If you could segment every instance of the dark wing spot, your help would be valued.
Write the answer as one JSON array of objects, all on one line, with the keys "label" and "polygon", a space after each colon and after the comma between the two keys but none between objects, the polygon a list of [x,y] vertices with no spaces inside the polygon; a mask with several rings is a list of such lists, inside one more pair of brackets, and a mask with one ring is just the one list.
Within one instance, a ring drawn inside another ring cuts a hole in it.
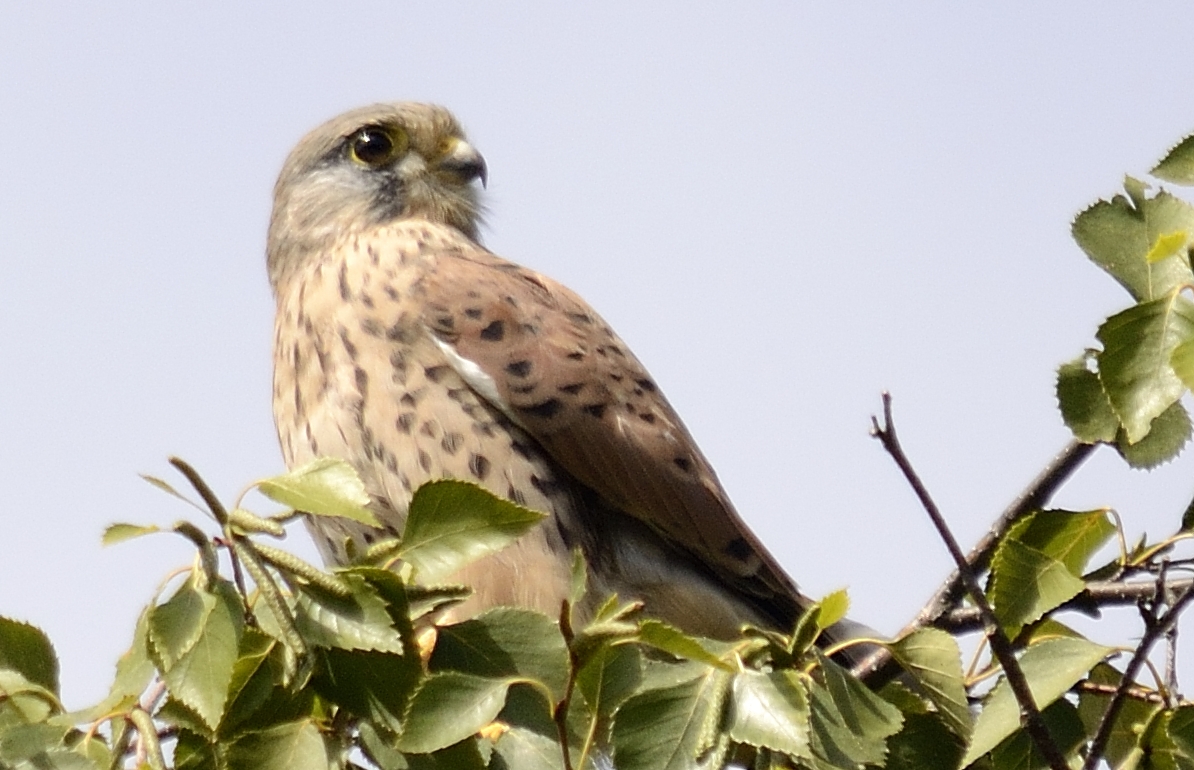
[{"label": "dark wing spot", "polygon": [[520,406],[515,408],[521,413],[540,418],[549,419],[555,416],[563,407],[562,402],[555,398],[550,398],[541,402],[524,407]]},{"label": "dark wing spot", "polygon": [[532,459],[532,451],[528,445],[518,440],[512,440],[510,446],[512,451],[526,459]]},{"label": "dark wing spot", "polygon": [[450,455],[454,455],[460,448],[464,439],[463,435],[457,432],[449,432],[444,435],[441,441],[441,448]]},{"label": "dark wing spot", "polygon": [[467,388],[449,388],[447,391],[447,395],[450,400],[460,403],[463,400],[468,392]]},{"label": "dark wing spot", "polygon": [[338,275],[338,286],[340,295],[343,301],[347,301],[351,299],[352,295],[348,282],[347,271],[347,262],[341,263]]},{"label": "dark wing spot", "polygon": [[436,366],[425,367],[424,372],[427,379],[434,383],[438,383],[445,375],[449,371],[450,367],[446,365],[434,365]]},{"label": "dark wing spot", "polygon": [[649,392],[654,392],[657,390],[657,386],[650,379],[640,378],[635,380],[636,384],[642,389]]},{"label": "dark wing spot", "polygon": [[571,360],[578,361],[583,360],[586,354],[582,351],[576,351],[566,354],[566,357]]},{"label": "dark wing spot", "polygon": [[[488,438],[493,438],[496,434],[493,427],[494,423],[490,422],[474,422],[471,427],[474,434]],[[476,415],[470,414],[471,418]]]},{"label": "dark wing spot", "polygon": [[376,306],[372,296],[362,293],[359,298],[362,304],[367,308],[372,309]]},{"label": "dark wing spot", "polygon": [[439,425],[433,418],[423,423],[419,431],[424,435],[433,438],[439,433]]},{"label": "dark wing spot", "polygon": [[584,383],[574,383],[558,387],[559,391],[573,395],[577,395],[584,386]]},{"label": "dark wing spot", "polygon": [[395,301],[399,299],[401,295],[395,287],[391,285],[387,285],[383,287],[383,290],[390,299]]},{"label": "dark wing spot", "polygon": [[649,424],[654,424],[657,418],[655,414],[650,412],[639,413],[639,418],[645,422]]},{"label": "dark wing spot", "polygon": [[412,412],[407,412],[400,415],[396,420],[396,426],[399,431],[408,435],[412,432],[412,427],[415,421],[415,414]]},{"label": "dark wing spot", "polygon": [[557,494],[561,491],[562,487],[557,481],[550,479],[543,479],[533,473],[530,478],[531,484],[544,495],[550,497]]},{"label": "dark wing spot", "polygon": [[496,342],[502,340],[504,336],[505,328],[504,322],[500,320],[494,320],[480,331],[480,336],[483,340]]},{"label": "dark wing spot", "polygon": [[538,383],[532,383],[528,384],[511,387],[511,392],[520,395],[526,395],[535,391],[538,387]]},{"label": "dark wing spot", "polygon": [[485,456],[475,453],[470,455],[469,462],[469,471],[479,480],[484,480],[488,474],[491,466],[490,462]]},{"label": "dark wing spot", "polygon": [[338,331],[342,344],[346,352],[350,359],[355,360],[357,353],[357,348],[349,338],[348,332],[343,326]]},{"label": "dark wing spot", "polygon": [[369,318],[362,321],[360,325],[363,332],[370,336],[379,338],[383,336],[384,332],[380,324],[374,319]]},{"label": "dark wing spot", "polygon": [[723,551],[728,555],[738,560],[745,561],[754,555],[754,550],[750,544],[743,538],[739,537],[731,541],[724,547]]},{"label": "dark wing spot", "polygon": [[368,383],[368,375],[364,369],[360,367],[356,367],[354,371],[355,382],[358,390],[363,396],[366,392]]},{"label": "dark wing spot", "polygon": [[588,414],[596,418],[601,418],[606,410],[607,406],[608,405],[599,403],[597,404],[591,404],[582,406],[582,410]]},{"label": "dark wing spot", "polygon": [[479,308],[466,308],[464,312],[467,317],[473,320],[478,320],[483,316],[483,311]]},{"label": "dark wing spot", "polygon": [[507,498],[515,504],[526,507],[526,500],[524,495],[521,490],[516,489],[513,485],[509,485],[507,493]]},{"label": "dark wing spot", "polygon": [[673,463],[681,470],[685,472],[691,472],[692,466],[692,460],[686,457],[673,457]]},{"label": "dark wing spot", "polygon": [[418,449],[418,461],[421,468],[426,472],[430,473],[432,464],[430,455],[424,449]]},{"label": "dark wing spot", "polygon": [[532,369],[532,363],[528,360],[523,359],[511,362],[505,366],[505,371],[511,375],[516,377],[523,378],[527,377],[530,373]]},{"label": "dark wing spot", "polygon": [[592,317],[588,313],[572,312],[568,312],[567,317],[575,323],[586,325],[591,325],[593,321]]},{"label": "dark wing spot", "polygon": [[450,315],[444,315],[436,318],[436,327],[449,331],[454,329],[454,318]]}]

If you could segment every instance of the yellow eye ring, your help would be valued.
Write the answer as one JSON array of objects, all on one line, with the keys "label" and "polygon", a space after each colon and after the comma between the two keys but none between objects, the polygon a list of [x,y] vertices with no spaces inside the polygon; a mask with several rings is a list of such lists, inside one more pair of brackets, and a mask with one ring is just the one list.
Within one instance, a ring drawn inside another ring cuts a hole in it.
[{"label": "yellow eye ring", "polygon": [[405,132],[398,128],[378,125],[370,125],[360,129],[349,139],[348,150],[351,159],[363,165],[376,168],[392,161],[406,150],[408,142]]}]

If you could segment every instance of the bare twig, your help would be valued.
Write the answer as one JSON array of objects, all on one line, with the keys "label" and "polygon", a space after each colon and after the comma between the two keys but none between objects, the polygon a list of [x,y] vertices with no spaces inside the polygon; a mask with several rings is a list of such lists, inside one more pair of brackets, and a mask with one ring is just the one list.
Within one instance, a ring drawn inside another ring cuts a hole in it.
[{"label": "bare twig", "polygon": [[885,392],[882,396],[884,410],[882,426],[874,417],[872,432],[899,467],[929,516],[955,562],[960,581],[983,615],[992,652],[1003,668],[1004,674],[1018,702],[1028,735],[1053,770],[1069,770],[1065,758],[1050,735],[1032,695],[1026,678],[1017,661],[1010,641],[999,625],[973,570],[936,505],[903,451],[896,434],[892,414],[890,394]]},{"label": "bare twig", "polygon": [[[1053,610],[1050,614],[1061,611],[1075,611],[1093,615],[1101,608],[1132,605],[1155,596],[1156,584],[1152,581],[1138,581],[1126,582],[1118,581],[1092,582],[1077,596]],[[982,626],[982,616],[977,608],[967,607],[951,610],[935,619],[931,625],[942,630],[957,633],[980,630]],[[1174,594],[1187,591],[1194,587],[1194,578],[1168,579],[1166,585],[1167,590]]]},{"label": "bare twig", "polygon": [[[1102,717],[1082,770],[1094,770],[1100,762],[1120,711],[1135,683],[1136,676],[1144,664],[1153,645],[1173,625],[1184,608],[1194,597],[1194,590],[1187,589],[1176,600],[1170,601],[1172,594],[1165,584],[1165,569],[1158,576],[1153,600],[1150,605],[1141,604],[1145,631],[1131,659],[1124,670],[1117,690]],[[1161,607],[1167,605],[1170,609],[1158,615]]]},{"label": "bare twig", "polygon": [[[973,569],[980,572],[988,566],[992,555],[1001,538],[1015,522],[1043,506],[1093,452],[1097,445],[1079,443],[1072,440],[1004,511],[985,535],[972,549],[966,558],[967,564]],[[958,600],[964,591],[964,585],[960,572],[955,570],[904,632],[927,625],[933,625],[937,619],[957,605]]]}]

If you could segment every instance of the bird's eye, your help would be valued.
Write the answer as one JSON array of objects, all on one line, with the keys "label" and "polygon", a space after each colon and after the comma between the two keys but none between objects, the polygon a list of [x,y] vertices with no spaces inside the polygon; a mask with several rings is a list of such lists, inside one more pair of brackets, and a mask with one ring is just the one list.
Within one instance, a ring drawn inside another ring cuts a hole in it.
[{"label": "bird's eye", "polygon": [[389,162],[406,149],[406,135],[400,129],[380,126],[368,126],[359,130],[350,140],[349,151],[352,159],[369,167],[377,167]]}]

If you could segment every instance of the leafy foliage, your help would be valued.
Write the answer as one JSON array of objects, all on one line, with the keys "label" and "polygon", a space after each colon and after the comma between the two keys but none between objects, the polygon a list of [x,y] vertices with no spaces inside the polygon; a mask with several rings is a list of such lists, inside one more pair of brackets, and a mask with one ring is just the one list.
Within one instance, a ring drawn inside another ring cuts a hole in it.
[{"label": "leafy foliage", "polygon": [[[584,559],[577,553],[571,597],[557,618],[518,608],[495,608],[462,622],[444,626],[443,612],[469,595],[450,579],[464,565],[508,546],[543,517],[456,480],[435,482],[416,490],[402,536],[374,544],[351,566],[327,572],[263,541],[284,535],[283,524],[304,513],[376,525],[364,486],[348,464],[322,459],[254,486],[286,510],[265,516],[219,502],[193,468],[172,460],[204,501],[199,506],[158,477],[146,481],[211,516],[215,533],[186,520],[168,528],[114,523],[103,535],[107,545],[165,532],[180,535],[196,546],[195,565],[143,610],[107,697],[91,708],[67,714],[60,702],[57,662],[49,639],[33,626],[0,617],[0,767],[85,769],[126,767],[429,770],[515,770],[748,768],[1024,769],[1049,766],[1041,745],[1027,733],[1010,681],[997,663],[980,653],[966,670],[954,634],[918,624],[897,640],[859,640],[888,654],[899,670],[897,679],[879,672],[861,681],[817,645],[824,630],[845,616],[845,592],[833,593],[808,610],[791,630],[744,628],[736,641],[704,640],[642,615],[640,603],[587,594]],[[1194,502],[1171,537],[1127,547],[1121,521],[1109,511],[1033,510],[1009,526],[991,552],[985,590],[997,625],[1008,636],[1054,749],[1071,766],[1194,768],[1194,706],[1178,699],[1174,682],[1148,688],[1135,678],[1147,647],[1171,625],[1189,597],[1171,590],[1169,554],[1194,526]],[[1190,253],[1194,206],[1128,177],[1123,194],[1095,204],[1074,221],[1074,236],[1088,256],[1128,291],[1134,303],[1098,326],[1098,344],[1058,370],[1057,393],[1063,418],[1080,442],[1112,444],[1134,467],[1151,467],[1175,456],[1192,431],[1181,398],[1194,384],[1194,304],[1186,295],[1194,280]],[[1062,612],[1098,610],[1097,588],[1135,589],[1145,624],[1145,639],[1123,671],[1110,664],[1119,651],[1087,639],[1056,619]],[[1153,170],[1160,179],[1194,184],[1194,139],[1186,139]],[[1121,546],[1111,559],[1099,557],[1114,538]]]}]

